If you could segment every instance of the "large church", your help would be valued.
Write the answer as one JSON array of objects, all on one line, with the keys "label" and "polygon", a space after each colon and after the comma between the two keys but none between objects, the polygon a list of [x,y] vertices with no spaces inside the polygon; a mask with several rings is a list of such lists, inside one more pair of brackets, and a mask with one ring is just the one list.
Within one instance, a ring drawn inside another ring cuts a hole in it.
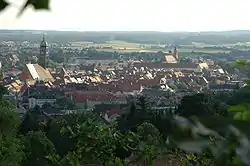
[{"label": "large church", "polygon": [[179,63],[179,55],[178,51],[176,47],[174,47],[174,51],[172,51],[174,52],[170,51],[164,55],[163,59],[162,57],[162,62],[167,63]]},{"label": "large church", "polygon": [[40,53],[38,57],[38,64],[32,64],[30,63],[25,65],[25,67],[20,77],[21,80],[25,81],[38,80],[48,81],[52,81],[54,80],[50,72],[50,71],[47,70],[47,66],[48,50],[48,44],[46,41],[45,36],[44,34],[40,45]]}]

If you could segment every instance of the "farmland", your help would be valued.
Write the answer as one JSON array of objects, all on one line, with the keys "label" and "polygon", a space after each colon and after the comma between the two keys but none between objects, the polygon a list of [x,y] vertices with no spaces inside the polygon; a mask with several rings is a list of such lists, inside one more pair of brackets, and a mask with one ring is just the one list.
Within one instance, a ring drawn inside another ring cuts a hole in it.
[{"label": "farmland", "polygon": [[181,32],[172,33],[164,32],[96,32],[79,32],[41,31],[24,31],[18,30],[14,31],[8,30],[0,30],[0,42],[5,41],[13,41],[20,43],[24,41],[28,41],[32,43],[39,43],[43,33],[45,33],[48,43],[53,43],[58,45],[61,47],[66,47],[81,50],[85,48],[91,48],[98,51],[109,52],[129,53],[136,52],[160,52],[158,51],[167,52],[173,49],[174,46],[177,46],[181,57],[193,57],[208,56],[213,58],[215,57],[225,59],[229,57],[234,60],[236,58],[250,59],[250,31],[237,31],[215,32],[201,32],[197,33]]},{"label": "farmland", "polygon": [[[73,47],[77,49],[88,48],[94,48],[99,51],[115,52],[156,52],[161,51],[166,52],[172,49],[174,47],[172,46],[159,45],[151,44],[129,43],[127,42],[121,41],[107,41],[107,42],[100,44],[93,43],[89,42],[73,42],[71,43],[71,47]],[[221,53],[227,53],[230,51],[225,49],[220,48],[204,46],[203,46],[183,45],[178,46],[179,52],[193,53],[191,52],[208,53],[212,54]]]}]

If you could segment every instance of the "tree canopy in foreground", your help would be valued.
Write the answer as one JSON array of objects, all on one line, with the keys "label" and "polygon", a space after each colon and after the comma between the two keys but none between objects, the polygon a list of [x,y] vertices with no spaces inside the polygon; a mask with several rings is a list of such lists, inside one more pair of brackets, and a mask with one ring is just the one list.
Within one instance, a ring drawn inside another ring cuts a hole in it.
[{"label": "tree canopy in foreground", "polygon": [[[34,7],[35,10],[47,10],[51,7],[49,6],[50,4],[50,0],[26,0],[26,1],[23,5],[23,6],[20,10],[19,15],[21,15],[24,10],[28,7],[30,6]],[[4,0],[0,0],[0,12],[6,8],[10,5],[11,5],[8,1]]]}]

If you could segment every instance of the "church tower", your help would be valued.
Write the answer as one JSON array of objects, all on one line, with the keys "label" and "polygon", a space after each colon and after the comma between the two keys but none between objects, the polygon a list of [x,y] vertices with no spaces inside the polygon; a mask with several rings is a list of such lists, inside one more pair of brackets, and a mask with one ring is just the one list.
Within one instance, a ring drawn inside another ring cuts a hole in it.
[{"label": "church tower", "polygon": [[43,37],[42,41],[40,45],[40,54],[38,60],[39,65],[42,66],[45,70],[46,68],[46,61],[48,53],[48,45],[45,39],[45,35],[43,35]]},{"label": "church tower", "polygon": [[174,47],[174,51],[173,55],[175,58],[178,63],[179,61],[179,56],[178,52],[177,47]]}]

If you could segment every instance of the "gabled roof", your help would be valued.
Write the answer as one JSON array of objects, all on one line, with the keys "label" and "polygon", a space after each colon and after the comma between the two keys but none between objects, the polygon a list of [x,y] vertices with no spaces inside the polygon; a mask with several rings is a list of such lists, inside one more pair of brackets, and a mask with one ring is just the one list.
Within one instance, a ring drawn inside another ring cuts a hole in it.
[{"label": "gabled roof", "polygon": [[52,81],[54,80],[50,72],[45,69],[44,68],[37,64],[26,64],[24,71],[21,75],[20,77],[23,79],[27,79],[40,80],[45,80]]},{"label": "gabled roof", "polygon": [[166,63],[177,63],[177,62],[176,58],[172,55],[165,55],[165,59]]}]

